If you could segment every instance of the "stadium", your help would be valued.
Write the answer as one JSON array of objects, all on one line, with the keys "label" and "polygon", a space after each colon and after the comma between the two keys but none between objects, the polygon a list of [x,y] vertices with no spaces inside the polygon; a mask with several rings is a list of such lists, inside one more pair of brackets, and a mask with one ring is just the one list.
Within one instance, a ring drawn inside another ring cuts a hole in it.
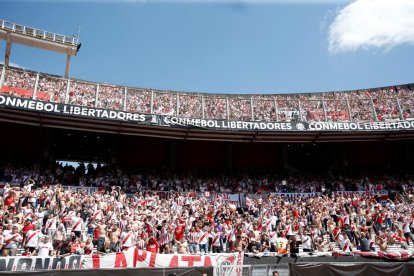
[{"label": "stadium", "polygon": [[[0,39],[7,41],[5,64],[0,64],[0,124],[2,128],[0,157],[1,205],[1,243],[0,274],[67,275],[126,275],[132,273],[139,275],[270,275],[277,270],[280,275],[382,275],[386,274],[413,275],[413,231],[414,83],[347,91],[277,94],[219,94],[173,91],[107,84],[69,77],[70,58],[80,50],[80,42],[75,38],[1,20]],[[11,66],[9,61],[11,42],[67,54],[65,77]]]}]

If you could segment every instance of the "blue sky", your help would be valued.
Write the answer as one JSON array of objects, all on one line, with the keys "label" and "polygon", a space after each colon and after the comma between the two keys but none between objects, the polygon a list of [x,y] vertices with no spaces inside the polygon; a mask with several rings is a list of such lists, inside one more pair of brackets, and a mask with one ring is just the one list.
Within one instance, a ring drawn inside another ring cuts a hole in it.
[{"label": "blue sky", "polygon": [[[0,18],[17,23],[67,35],[77,35],[80,26],[81,51],[72,60],[70,76],[81,79],[131,86],[184,91],[220,93],[282,93],[331,91],[394,85],[414,82],[414,20],[410,18],[414,11],[413,0],[342,0],[294,0],[290,1],[270,0],[255,1],[251,0],[191,0],[60,1],[0,0]],[[25,68],[62,75],[64,71],[65,56],[13,44],[11,62]],[[0,42],[0,61],[4,57],[5,42]]]}]

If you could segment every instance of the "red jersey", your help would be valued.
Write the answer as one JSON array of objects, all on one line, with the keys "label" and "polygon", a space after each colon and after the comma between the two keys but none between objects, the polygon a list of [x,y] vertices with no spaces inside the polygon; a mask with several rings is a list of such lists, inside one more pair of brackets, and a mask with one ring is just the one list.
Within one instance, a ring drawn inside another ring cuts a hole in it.
[{"label": "red jersey", "polygon": [[98,240],[100,235],[100,231],[99,227],[97,227],[94,229],[93,238],[94,240]]},{"label": "red jersey", "polygon": [[181,225],[177,226],[174,233],[175,239],[179,241],[183,239],[184,235],[184,225]]},{"label": "red jersey", "polygon": [[9,195],[5,200],[5,205],[9,207],[13,205],[15,201],[15,199],[14,195]]},{"label": "red jersey", "polygon": [[152,243],[148,243],[147,246],[147,251],[155,253],[158,253],[159,247],[158,243],[156,241]]}]

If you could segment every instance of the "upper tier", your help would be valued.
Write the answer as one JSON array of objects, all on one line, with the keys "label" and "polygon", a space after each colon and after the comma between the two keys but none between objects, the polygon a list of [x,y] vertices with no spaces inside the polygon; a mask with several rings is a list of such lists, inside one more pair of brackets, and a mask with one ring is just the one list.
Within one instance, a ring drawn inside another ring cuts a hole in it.
[{"label": "upper tier", "polygon": [[0,64],[0,92],[4,94],[50,102],[131,112],[145,114],[152,114],[174,116],[186,118],[249,121],[289,122],[293,121],[312,122],[366,122],[414,119],[414,85],[406,85],[351,91],[344,91],[321,93],[293,94],[246,94],[242,95],[228,94],[216,94],[181,92],[118,86],[65,78],[11,67],[6,68]]}]

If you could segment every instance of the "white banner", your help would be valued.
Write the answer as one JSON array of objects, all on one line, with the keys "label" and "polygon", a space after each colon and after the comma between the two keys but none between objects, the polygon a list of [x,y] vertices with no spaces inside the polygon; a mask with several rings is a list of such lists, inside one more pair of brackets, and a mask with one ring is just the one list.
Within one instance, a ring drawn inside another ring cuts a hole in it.
[{"label": "white banner", "polygon": [[82,260],[84,256],[78,255],[73,255],[65,257],[39,257],[35,256],[27,257],[23,256],[13,257],[0,257],[0,271],[22,271],[45,270],[53,270],[76,269],[82,269]]},{"label": "white banner", "polygon": [[125,268],[164,268],[187,267],[214,267],[214,271],[219,271],[218,269],[221,265],[225,265],[228,269],[229,266],[234,269],[226,270],[226,275],[241,275],[241,265],[243,265],[243,254],[235,253],[212,254],[204,255],[176,254],[159,254],[135,248],[132,248],[127,251],[109,254],[97,254],[90,256],[84,256],[83,267],[87,269],[102,269]]}]

